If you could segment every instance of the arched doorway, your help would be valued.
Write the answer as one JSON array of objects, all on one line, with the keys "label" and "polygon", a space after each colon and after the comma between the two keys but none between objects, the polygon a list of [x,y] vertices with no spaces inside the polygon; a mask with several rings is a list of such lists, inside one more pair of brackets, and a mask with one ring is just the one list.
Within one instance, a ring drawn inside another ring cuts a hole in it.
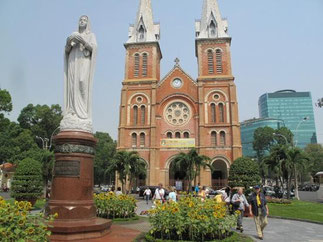
[{"label": "arched doorway", "polygon": [[212,176],[212,187],[216,189],[219,189],[224,187],[228,185],[228,167],[227,162],[221,159],[216,159],[212,164],[212,165],[214,169],[211,176]]},{"label": "arched doorway", "polygon": [[173,186],[176,187],[177,190],[187,190],[188,181],[185,179],[186,175],[186,172],[176,167],[174,162],[172,160],[169,166],[169,186]]}]

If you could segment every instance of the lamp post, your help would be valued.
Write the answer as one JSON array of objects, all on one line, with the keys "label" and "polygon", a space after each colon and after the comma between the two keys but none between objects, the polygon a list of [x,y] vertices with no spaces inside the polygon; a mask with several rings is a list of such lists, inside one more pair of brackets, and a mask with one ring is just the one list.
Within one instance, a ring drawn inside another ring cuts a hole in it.
[{"label": "lamp post", "polygon": [[310,119],[309,115],[308,117],[307,115],[306,117],[302,118],[299,122],[295,130],[295,141],[294,145],[296,148],[298,141],[298,137],[297,139],[298,134],[298,130],[301,124],[306,121]]}]

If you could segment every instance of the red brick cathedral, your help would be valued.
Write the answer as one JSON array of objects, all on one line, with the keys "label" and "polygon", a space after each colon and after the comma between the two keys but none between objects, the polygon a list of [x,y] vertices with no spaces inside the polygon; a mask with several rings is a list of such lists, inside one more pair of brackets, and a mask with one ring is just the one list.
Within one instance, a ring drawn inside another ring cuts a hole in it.
[{"label": "red brick cathedral", "polygon": [[230,52],[231,38],[228,34],[228,25],[226,20],[222,19],[218,5],[217,0],[204,0],[202,18],[195,23],[196,35],[196,54],[198,65],[198,78],[194,79],[180,66],[178,58],[175,61],[175,65],[164,77],[160,78],[160,65],[162,54],[159,43],[160,35],[160,25],[153,22],[151,0],[141,0],[135,24],[129,27],[129,40],[125,43],[126,53],[125,76],[121,93],[120,117],[118,143],[118,150],[137,151],[147,165],[147,178],[141,181],[141,185],[156,185],[161,182],[165,187],[183,183],[184,173],[172,171],[172,163],[174,156],[181,152],[188,152],[190,148],[195,147],[199,153],[211,157],[214,171],[207,169],[202,171],[198,181],[203,185],[218,187],[226,185],[230,166],[234,160],[241,156],[240,128],[238,114],[238,106],[235,83],[231,68],[231,56]]}]

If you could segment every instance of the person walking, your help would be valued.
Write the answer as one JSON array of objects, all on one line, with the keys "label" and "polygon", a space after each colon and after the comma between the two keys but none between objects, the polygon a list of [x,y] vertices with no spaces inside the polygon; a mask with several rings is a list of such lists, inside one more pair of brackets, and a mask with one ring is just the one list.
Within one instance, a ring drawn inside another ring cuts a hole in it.
[{"label": "person walking", "polygon": [[168,196],[168,200],[172,202],[176,202],[177,200],[177,196],[176,191],[174,187],[171,187],[171,191]]},{"label": "person walking", "polygon": [[165,194],[165,190],[163,189],[163,185],[160,183],[158,187],[155,191],[153,199],[155,200],[159,200],[162,204],[165,200],[165,197],[164,199]]},{"label": "person walking", "polygon": [[259,239],[263,241],[264,235],[264,229],[268,223],[267,215],[268,216],[269,215],[269,211],[266,199],[263,193],[260,192],[260,186],[258,185],[254,187],[254,192],[251,197],[250,203],[251,207],[251,215],[253,215]]},{"label": "person walking", "polygon": [[149,187],[146,187],[146,188],[143,194],[145,196],[147,205],[148,205],[149,200],[152,193],[152,192]]},{"label": "person walking", "polygon": [[233,195],[232,200],[233,206],[234,204],[235,211],[239,211],[239,215],[237,219],[237,230],[240,230],[241,234],[243,231],[242,221],[244,216],[245,207],[249,207],[249,204],[244,194],[243,193],[243,188],[239,188],[236,194]]}]

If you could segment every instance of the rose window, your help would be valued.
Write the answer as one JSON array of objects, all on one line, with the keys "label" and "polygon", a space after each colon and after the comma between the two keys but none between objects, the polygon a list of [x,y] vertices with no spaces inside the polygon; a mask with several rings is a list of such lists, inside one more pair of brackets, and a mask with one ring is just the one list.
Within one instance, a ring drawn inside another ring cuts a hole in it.
[{"label": "rose window", "polygon": [[169,123],[173,125],[182,125],[186,123],[187,123],[190,118],[190,111],[186,104],[185,104],[181,102],[176,102],[171,104],[166,108],[165,113],[165,117],[168,122]]}]

